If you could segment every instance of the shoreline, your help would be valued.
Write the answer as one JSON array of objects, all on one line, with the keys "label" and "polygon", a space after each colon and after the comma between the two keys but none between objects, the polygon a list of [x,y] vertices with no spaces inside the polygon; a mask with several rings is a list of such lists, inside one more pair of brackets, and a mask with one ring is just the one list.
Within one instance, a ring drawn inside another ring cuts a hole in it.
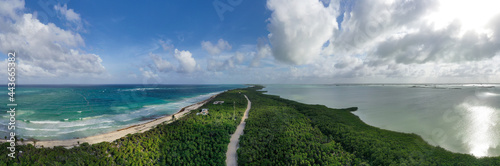
[{"label": "shoreline", "polygon": [[[19,139],[16,144],[19,145],[26,145],[31,144],[38,148],[44,147],[45,148],[52,148],[57,146],[61,146],[67,148],[71,148],[79,145],[85,143],[94,144],[104,142],[112,142],[116,140],[126,136],[129,134],[142,133],[151,129],[162,123],[168,124],[172,122],[173,115],[177,119],[181,118],[190,113],[190,111],[195,110],[199,108],[226,91],[224,91],[211,96],[204,100],[197,103],[186,106],[182,108],[174,114],[169,115],[165,115],[145,122],[140,124],[133,125],[113,131],[107,133],[81,138],[61,140],[36,141],[36,146],[33,140],[26,140],[22,143]],[[0,139],[0,143],[4,143],[8,141],[4,139]]]}]

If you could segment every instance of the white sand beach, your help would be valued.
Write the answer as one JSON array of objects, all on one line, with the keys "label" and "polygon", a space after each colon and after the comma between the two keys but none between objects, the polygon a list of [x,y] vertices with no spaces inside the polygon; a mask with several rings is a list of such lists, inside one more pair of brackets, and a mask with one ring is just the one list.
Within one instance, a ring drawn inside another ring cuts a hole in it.
[{"label": "white sand beach", "polygon": [[[199,108],[217,96],[219,94],[216,94],[205,100],[185,107],[181,109],[175,114],[161,117],[141,124],[131,126],[114,131],[107,133],[88,137],[75,139],[64,140],[36,141],[36,147],[49,147],[62,146],[66,148],[70,148],[86,142],[90,144],[94,144],[102,142],[112,142],[125,136],[129,134],[142,133],[151,129],[160,124],[165,123],[171,123],[172,116],[176,115],[175,116],[176,119],[181,118],[186,115],[190,113],[191,110],[194,110]],[[22,142],[18,140],[18,144],[24,145],[29,144],[35,145],[33,141],[26,141]],[[2,139],[0,142],[6,142],[7,140]]]}]

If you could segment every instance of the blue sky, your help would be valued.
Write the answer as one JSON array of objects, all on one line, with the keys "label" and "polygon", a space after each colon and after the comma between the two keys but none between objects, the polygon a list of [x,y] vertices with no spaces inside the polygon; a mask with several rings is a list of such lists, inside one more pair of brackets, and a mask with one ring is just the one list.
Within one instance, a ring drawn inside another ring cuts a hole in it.
[{"label": "blue sky", "polygon": [[[135,65],[140,66],[143,60],[142,56],[147,55],[151,52],[156,53],[164,52],[158,43],[159,40],[168,41],[178,49],[189,50],[199,53],[192,56],[197,57],[203,57],[205,53],[200,48],[200,42],[205,41],[216,41],[222,38],[235,46],[255,44],[258,38],[267,36],[266,21],[270,14],[265,5],[266,1],[243,1],[239,4],[231,7],[233,11],[222,12],[223,19],[220,18],[214,6],[212,1],[202,1],[195,3],[182,0],[172,1],[152,1],[148,3],[141,3],[126,1],[119,3],[111,1],[60,1],[73,9],[85,21],[83,25],[85,30],[80,32],[86,44],[83,50],[100,55],[103,64],[112,75],[122,74],[127,72],[141,74],[127,65]],[[49,17],[44,23],[50,22],[64,28],[71,28],[62,17],[54,13],[54,17],[50,17],[50,13],[44,10],[43,5],[39,5],[36,1],[26,1],[26,7],[31,11],[45,12]],[[230,5],[228,2],[222,3]]]},{"label": "blue sky", "polygon": [[[482,0],[473,3],[465,1],[451,3],[445,0],[434,1],[430,0],[413,1],[357,0],[215,0],[194,2],[183,0],[138,2],[128,1],[102,1],[44,0],[34,1],[12,0],[0,0],[0,52],[4,54],[13,49],[19,54],[18,74],[20,83],[35,84],[125,84],[155,83],[166,84],[268,83],[441,83],[479,82],[486,83],[500,82],[500,13],[493,6],[498,6],[497,2]],[[7,71],[0,71],[3,76]]]}]

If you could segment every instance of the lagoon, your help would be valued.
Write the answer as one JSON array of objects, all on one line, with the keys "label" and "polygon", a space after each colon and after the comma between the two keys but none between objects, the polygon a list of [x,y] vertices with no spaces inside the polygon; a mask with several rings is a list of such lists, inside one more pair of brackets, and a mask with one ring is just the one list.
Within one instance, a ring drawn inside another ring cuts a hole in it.
[{"label": "lagoon", "polygon": [[500,85],[466,84],[410,85],[411,84],[395,85],[344,85],[266,85],[265,89],[269,94],[278,95],[282,97],[304,103],[325,105],[332,108],[360,107],[355,113],[361,120],[370,125],[384,129],[401,132],[418,134],[431,145],[442,147],[453,152],[471,154],[477,157],[500,156],[500,125],[497,124],[500,119]]}]

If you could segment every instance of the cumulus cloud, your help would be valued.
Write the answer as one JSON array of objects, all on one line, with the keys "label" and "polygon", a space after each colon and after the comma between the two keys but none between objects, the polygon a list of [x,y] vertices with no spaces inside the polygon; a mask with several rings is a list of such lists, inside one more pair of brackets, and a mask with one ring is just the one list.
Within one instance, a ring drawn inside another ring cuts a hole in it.
[{"label": "cumulus cloud", "polygon": [[143,77],[144,78],[147,80],[152,79],[158,80],[159,78],[158,74],[154,73],[153,71],[142,68],[139,68],[139,70],[140,70]]},{"label": "cumulus cloud", "polygon": [[68,9],[66,4],[63,5],[65,6],[61,6],[60,4],[58,4],[54,6],[54,9],[61,14],[69,21],[79,22],[81,21],[80,14],[76,13],[73,9]]},{"label": "cumulus cloud", "polygon": [[[476,75],[500,75],[498,68],[491,67],[499,64],[490,61],[499,58],[500,52],[500,11],[491,6],[498,6],[498,2],[482,0],[478,2],[458,2],[427,0],[396,0],[392,1],[374,0],[361,0],[339,6],[341,2],[312,0],[292,1],[268,0],[267,5],[272,12],[268,28],[272,54],[277,60],[298,66],[290,69],[293,75],[303,77],[321,77],[325,78],[342,77],[377,77],[381,78],[394,77],[406,78],[417,77],[470,77]],[[341,17],[337,25],[336,20]]]},{"label": "cumulus cloud", "polygon": [[197,65],[195,60],[192,56],[191,52],[187,51],[180,51],[177,49],[176,48],[174,52],[174,56],[178,61],[179,63],[178,72],[188,73],[192,73],[193,72],[197,69]]},{"label": "cumulus cloud", "polygon": [[151,53],[149,55],[155,65],[156,69],[161,72],[166,72],[174,70],[174,66],[168,61],[164,59],[159,55]]},{"label": "cumulus cloud", "polygon": [[331,40],[330,40],[333,51],[337,52],[353,54],[364,52],[386,38],[388,35],[399,34],[403,34],[416,28],[420,25],[423,17],[429,12],[435,8],[436,4],[434,0],[408,1],[397,0],[393,2],[376,0],[377,1],[359,0],[353,5],[351,10],[346,11],[346,13],[343,13],[344,17],[341,23],[341,32],[333,36]]},{"label": "cumulus cloud", "polygon": [[201,44],[202,48],[208,52],[209,54],[213,55],[217,55],[221,53],[222,51],[227,50],[231,50],[232,47],[231,46],[228,42],[220,38],[216,44],[213,44],[209,41],[202,41]]},{"label": "cumulus cloud", "polygon": [[106,69],[101,65],[102,59],[97,55],[81,51],[80,48],[85,46],[83,38],[77,33],[59,28],[54,23],[43,24],[30,13],[23,13],[20,11],[24,10],[23,1],[2,1],[0,6],[14,7],[15,8],[0,12],[1,23],[2,29],[0,29],[0,50],[4,53],[13,50],[17,52],[20,64],[18,69],[23,76],[50,76],[52,77],[74,75],[78,74],[97,75],[104,73]]},{"label": "cumulus cloud", "polygon": [[210,71],[223,71],[235,68],[236,66],[237,65],[242,64],[245,58],[245,56],[243,53],[237,52],[232,56],[231,57],[224,60],[208,59],[207,64],[207,70]]},{"label": "cumulus cloud", "polygon": [[499,46],[500,42],[493,38],[478,34],[476,32],[470,31],[461,36],[457,37],[456,34],[460,29],[458,24],[451,24],[448,28],[440,30],[433,30],[429,28],[421,28],[418,32],[406,34],[405,36],[398,38],[388,38],[387,40],[380,42],[373,54],[377,58],[372,61],[377,63],[381,61],[385,62],[389,61],[393,61],[404,64],[434,62],[458,62],[456,63],[471,61],[475,61],[493,57],[500,50]]},{"label": "cumulus cloud", "polygon": [[390,3],[381,1],[358,1],[350,13],[347,13],[342,24],[342,32],[338,35],[332,37],[331,54],[366,54],[370,56],[371,64],[383,64],[389,61],[393,61],[404,64],[433,62],[458,62],[474,60],[479,60],[483,58],[491,58],[500,49],[494,46],[498,45],[498,41],[486,34],[475,31],[467,30],[463,22],[456,18],[447,21],[440,20],[449,23],[436,29],[436,22],[427,18],[438,13],[444,14],[439,9],[439,1],[423,1],[394,1]]},{"label": "cumulus cloud", "polygon": [[255,67],[261,66],[260,65],[261,58],[262,59],[268,57],[272,55],[272,51],[271,48],[267,42],[266,39],[262,38],[259,38],[257,42],[257,52],[253,54],[254,56],[250,65],[250,66]]},{"label": "cumulus cloud", "polygon": [[270,33],[268,36],[271,44],[273,54],[276,59],[289,64],[305,64],[310,62],[320,54],[323,46],[331,37],[337,29],[338,26],[335,20],[338,3],[331,3],[327,8],[320,0],[267,0],[267,8],[273,12],[269,20],[268,29]]},{"label": "cumulus cloud", "polygon": [[[152,63],[145,65],[152,70],[151,72],[169,73],[170,72],[185,73],[184,74],[192,73],[200,69],[200,68],[195,59],[190,51],[174,49],[173,52],[169,52],[168,54],[157,54],[150,52],[149,57]],[[168,41],[159,40],[160,44],[169,48],[163,50],[167,51],[173,49],[173,45]]]},{"label": "cumulus cloud", "polygon": [[77,31],[85,31],[83,27],[82,18],[81,20],[80,14],[76,13],[73,9],[69,9],[67,6],[67,4],[65,4],[62,6],[59,4],[58,4],[54,6],[54,10],[64,18],[67,22],[66,21],[66,26],[70,27]]},{"label": "cumulus cloud", "polygon": [[14,19],[18,18],[20,14],[24,8],[25,3],[24,0],[0,0],[0,18],[1,20],[2,18],[2,23],[6,20],[3,20],[3,19],[7,18]]}]

